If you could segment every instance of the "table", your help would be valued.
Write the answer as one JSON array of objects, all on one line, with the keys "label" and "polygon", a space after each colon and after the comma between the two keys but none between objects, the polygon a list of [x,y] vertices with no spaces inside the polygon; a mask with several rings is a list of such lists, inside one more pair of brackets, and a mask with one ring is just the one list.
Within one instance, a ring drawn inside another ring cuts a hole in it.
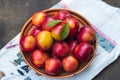
[{"label": "table", "polygon": [[[49,8],[61,0],[48,0],[50,1],[46,0],[0,0],[0,49],[9,41],[17,35],[20,31],[22,27],[28,18],[31,17],[34,12]],[[120,76],[119,78],[120,70],[119,71],[120,62],[120,58],[117,59],[117,60],[106,68],[97,76],[92,80],[119,80]],[[120,0],[104,0],[104,1],[113,6],[120,7]]]}]

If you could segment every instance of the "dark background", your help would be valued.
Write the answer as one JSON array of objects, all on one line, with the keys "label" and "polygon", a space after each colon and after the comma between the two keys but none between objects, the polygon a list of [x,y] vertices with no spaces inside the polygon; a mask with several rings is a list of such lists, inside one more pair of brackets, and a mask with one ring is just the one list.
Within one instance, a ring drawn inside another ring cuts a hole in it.
[{"label": "dark background", "polygon": [[[28,18],[31,17],[34,12],[49,8],[61,0],[0,0],[0,49],[9,41],[17,35],[20,31],[22,27]],[[106,68],[97,76],[92,80],[120,80],[119,77],[120,79],[120,67],[119,69],[120,63],[120,58],[117,59],[117,60]],[[104,0],[104,1],[113,6],[118,7],[120,8],[120,0]]]}]

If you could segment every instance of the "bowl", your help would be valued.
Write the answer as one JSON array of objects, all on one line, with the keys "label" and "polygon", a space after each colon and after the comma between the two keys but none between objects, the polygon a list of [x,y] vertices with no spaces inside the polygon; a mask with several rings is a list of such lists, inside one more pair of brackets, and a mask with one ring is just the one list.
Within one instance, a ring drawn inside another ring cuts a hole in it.
[{"label": "bowl", "polygon": [[[38,74],[41,75],[53,78],[65,78],[73,76],[80,73],[84,70],[90,65],[94,58],[96,54],[97,44],[97,38],[96,36],[96,40],[94,44],[94,51],[93,55],[89,60],[85,62],[80,65],[79,65],[78,69],[74,71],[69,73],[70,72],[61,71],[61,73],[59,75],[53,76],[46,74],[45,70],[44,69],[40,69],[36,67],[32,62],[31,64],[30,58],[30,54],[25,53],[27,52],[22,51],[21,46],[20,48],[21,54],[26,63]],[[83,16],[73,11],[69,10],[56,8],[57,9],[52,9],[44,10],[47,14],[52,16],[53,15],[57,12],[61,10],[65,10],[69,12],[72,16],[73,17],[77,19],[80,23],[81,26],[87,26],[87,25],[93,28],[93,25]],[[22,37],[22,36],[26,35],[30,30],[33,26],[32,22],[31,18],[32,20],[32,17],[29,19],[28,20],[24,25],[21,31],[20,36],[20,40]]]}]

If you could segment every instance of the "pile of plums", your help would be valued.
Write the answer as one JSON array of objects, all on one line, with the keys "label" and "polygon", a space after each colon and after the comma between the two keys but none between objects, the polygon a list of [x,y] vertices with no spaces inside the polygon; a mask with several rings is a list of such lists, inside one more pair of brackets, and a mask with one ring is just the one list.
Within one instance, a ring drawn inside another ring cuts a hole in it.
[{"label": "pile of plums", "polygon": [[31,55],[30,59],[31,61],[36,67],[44,69],[47,74],[50,75],[59,75],[61,71],[70,72],[77,70],[80,65],[81,64],[87,61],[93,56],[94,50],[94,46],[96,38],[96,33],[94,29],[89,26],[81,26],[79,21],[71,15],[71,13],[65,10],[60,10],[53,15],[51,16],[44,12],[45,11],[36,12],[32,17],[32,24],[34,25],[29,32],[20,39],[20,46],[22,50],[23,51],[27,53],[25,54],[29,54]]}]

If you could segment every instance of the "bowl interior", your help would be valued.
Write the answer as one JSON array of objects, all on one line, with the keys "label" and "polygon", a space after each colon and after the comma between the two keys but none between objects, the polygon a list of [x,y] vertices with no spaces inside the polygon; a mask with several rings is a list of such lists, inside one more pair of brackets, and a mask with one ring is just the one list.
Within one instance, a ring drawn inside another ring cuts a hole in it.
[{"label": "bowl interior", "polygon": [[[97,42],[97,37],[94,45],[95,50],[92,57],[88,60],[90,61],[86,61],[86,62],[79,65],[78,69],[74,71],[69,73],[62,70],[60,74],[56,76],[51,76],[46,73],[44,69],[37,68],[37,67],[32,64],[30,60],[30,56],[31,54],[30,53],[28,54],[25,52],[21,50],[21,49],[20,47],[21,52],[22,56],[27,64],[36,72],[39,74],[50,77],[55,78],[64,78],[72,76],[79,73],[89,66],[92,61],[94,58],[96,54]],[[76,18],[80,23],[81,26],[83,26],[87,25],[91,27],[92,27],[92,24],[86,19],[81,15],[78,14],[78,13],[68,10],[67,11],[71,13],[72,17]],[[22,29],[21,32],[21,37],[20,38],[23,36],[28,34],[30,30],[31,28],[32,30],[33,25],[31,19],[33,18],[30,18],[25,24]],[[48,9],[50,10],[45,10],[45,12],[49,15],[53,15],[57,13],[55,12],[58,12],[60,10],[65,10],[63,9]]]}]

